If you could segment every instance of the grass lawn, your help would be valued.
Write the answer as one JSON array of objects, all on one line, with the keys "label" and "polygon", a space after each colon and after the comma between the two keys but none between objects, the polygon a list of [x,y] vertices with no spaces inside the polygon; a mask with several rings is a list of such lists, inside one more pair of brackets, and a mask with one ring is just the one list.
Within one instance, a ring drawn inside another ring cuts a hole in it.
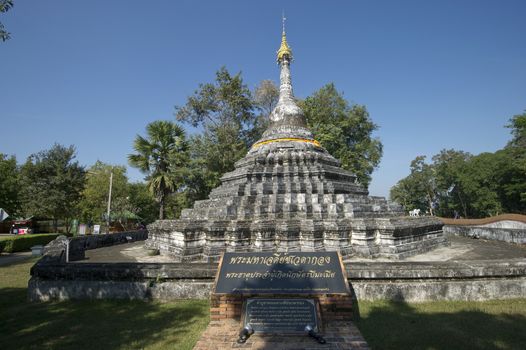
[{"label": "grass lawn", "polygon": [[185,301],[166,303],[134,301],[76,301],[45,303],[29,303],[26,299],[29,270],[36,260],[32,259],[22,262],[0,267],[0,349],[98,349],[192,349],[195,343],[209,321],[209,305],[207,301]]},{"label": "grass lawn", "polygon": [[39,245],[45,245],[57,238],[58,234],[54,233],[55,234],[28,234],[22,235],[0,236],[0,252],[6,252],[10,253],[14,252],[29,251],[32,246]]},{"label": "grass lawn", "polygon": [[23,237],[33,236],[44,235],[59,235],[59,233],[47,233],[43,234],[39,234],[23,235],[16,235],[12,234],[6,235],[1,235],[0,237],[0,241],[5,240],[11,240]]},{"label": "grass lawn", "polygon": [[452,349],[526,349],[526,299],[516,299],[514,300],[500,300],[481,302],[431,302],[419,304],[412,304],[385,301],[377,302],[359,302],[360,319],[355,322],[372,349],[427,349],[431,350]]},{"label": "grass lawn", "polygon": [[[191,349],[208,323],[208,301],[184,301],[167,303],[132,301],[78,301],[43,303],[30,303],[26,301],[27,282],[29,278],[29,269],[36,260],[32,259],[0,267],[0,349],[149,349]],[[434,302],[419,304],[412,304],[389,302],[360,302],[358,306],[360,318],[355,322],[373,349],[427,349],[431,350],[460,349],[526,349],[526,299],[483,302]]]}]

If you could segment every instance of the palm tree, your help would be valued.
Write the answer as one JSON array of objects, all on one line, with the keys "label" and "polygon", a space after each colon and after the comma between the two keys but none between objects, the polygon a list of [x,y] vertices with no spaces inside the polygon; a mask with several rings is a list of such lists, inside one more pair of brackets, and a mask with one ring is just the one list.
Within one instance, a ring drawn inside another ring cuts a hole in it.
[{"label": "palm tree", "polygon": [[137,153],[128,155],[130,165],[137,168],[146,175],[149,190],[160,204],[159,217],[160,221],[164,219],[164,206],[167,195],[176,191],[181,179],[177,175],[176,168],[182,165],[187,149],[187,145],[184,130],[178,124],[168,121],[155,121],[147,125],[146,130],[147,134],[146,139],[138,134],[134,142],[134,148]]}]

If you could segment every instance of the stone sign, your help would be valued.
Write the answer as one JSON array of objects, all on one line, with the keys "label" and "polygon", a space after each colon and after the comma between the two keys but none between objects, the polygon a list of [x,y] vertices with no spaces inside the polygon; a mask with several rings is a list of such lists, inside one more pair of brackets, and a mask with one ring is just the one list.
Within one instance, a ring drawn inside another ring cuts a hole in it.
[{"label": "stone sign", "polygon": [[341,294],[349,294],[349,289],[340,255],[336,252],[282,252],[278,253],[266,252],[255,252],[251,253],[224,253],[219,267],[215,285],[215,293],[220,294],[250,293],[265,294],[318,294],[322,293]]},{"label": "stone sign", "polygon": [[312,299],[265,299],[254,298],[247,299],[245,308],[244,319],[244,326],[250,326],[255,332],[274,333],[305,333],[305,327],[310,326],[316,332],[318,332],[318,319],[315,301]]}]

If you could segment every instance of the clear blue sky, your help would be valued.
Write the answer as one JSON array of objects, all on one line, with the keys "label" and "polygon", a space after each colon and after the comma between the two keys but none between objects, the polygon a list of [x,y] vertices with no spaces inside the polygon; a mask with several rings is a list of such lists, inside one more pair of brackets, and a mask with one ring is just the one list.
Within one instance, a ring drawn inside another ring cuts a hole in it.
[{"label": "clear blue sky", "polygon": [[[19,162],[24,162],[28,155],[51,147],[52,143],[77,146],[78,160],[84,165],[92,165],[97,159],[114,164],[126,164],[136,133],[143,133],[147,123],[159,119],[173,119],[173,105],[182,105],[199,83],[213,81],[216,70],[224,65],[233,73],[242,71],[245,81],[251,88],[264,79],[280,79],[274,56],[280,41],[282,9],[286,12],[288,38],[295,56],[292,71],[296,97],[304,98],[331,81],[352,102],[366,105],[373,120],[381,127],[376,134],[384,144],[384,157],[370,187],[371,194],[386,196],[391,186],[409,173],[409,162],[418,155],[432,156],[444,148],[454,148],[475,153],[492,152],[503,147],[510,137],[505,125],[510,117],[526,110],[526,1],[448,1],[130,1],[31,1],[15,0],[15,7],[0,19],[12,34],[12,40],[0,44],[0,152],[16,155]],[[132,181],[143,178],[137,170],[129,169]]]}]

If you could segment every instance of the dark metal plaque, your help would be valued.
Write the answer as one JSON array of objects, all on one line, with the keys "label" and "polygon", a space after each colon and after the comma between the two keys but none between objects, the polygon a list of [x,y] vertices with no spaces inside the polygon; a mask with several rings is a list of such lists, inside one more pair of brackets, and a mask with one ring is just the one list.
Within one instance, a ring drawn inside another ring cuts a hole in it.
[{"label": "dark metal plaque", "polygon": [[252,253],[224,253],[216,278],[215,293],[222,294],[248,293],[269,294],[349,294],[349,288],[345,277],[342,263],[338,252],[293,252],[287,253],[256,252]]},{"label": "dark metal plaque", "polygon": [[308,324],[313,328],[315,332],[318,332],[318,320],[315,301],[312,299],[269,299],[249,298],[246,302],[244,320],[244,326],[250,325],[255,332],[268,333],[305,333],[305,328]]}]

